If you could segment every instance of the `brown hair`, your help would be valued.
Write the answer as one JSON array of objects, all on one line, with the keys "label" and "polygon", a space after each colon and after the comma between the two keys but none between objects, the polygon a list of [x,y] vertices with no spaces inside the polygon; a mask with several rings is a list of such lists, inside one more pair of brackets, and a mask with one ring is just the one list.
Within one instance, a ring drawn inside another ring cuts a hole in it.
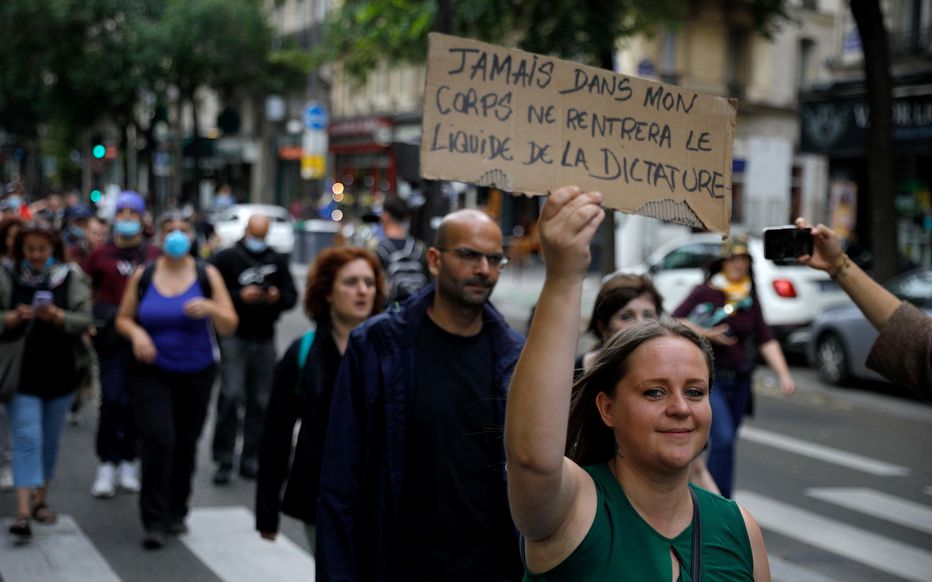
[{"label": "brown hair", "polygon": [[0,220],[0,257],[6,256],[12,249],[8,248],[6,242],[7,236],[11,228],[20,226],[24,223],[23,219],[17,216],[9,216]]},{"label": "brown hair", "polygon": [[642,294],[648,294],[653,302],[658,316],[662,311],[662,297],[653,285],[649,276],[641,275],[619,274],[606,281],[602,286],[596,298],[588,327],[588,331],[594,335],[597,341],[597,348],[603,346],[603,337],[608,329],[611,318],[629,302]]},{"label": "brown hair", "polygon": [[15,239],[13,247],[13,256],[15,267],[18,270],[24,258],[23,246],[26,236],[36,234],[42,235],[48,239],[52,246],[53,251],[51,255],[59,261],[68,261],[69,257],[65,248],[59,232],[50,223],[40,220],[24,222]]},{"label": "brown hair", "polygon": [[332,291],[338,271],[351,262],[358,259],[363,259],[371,266],[375,276],[376,293],[372,315],[381,312],[386,300],[385,278],[376,255],[370,251],[362,248],[349,246],[327,248],[321,252],[308,272],[304,302],[304,308],[308,317],[318,322],[330,321],[330,305],[326,298]]},{"label": "brown hair", "polygon": [[702,352],[708,365],[710,387],[713,374],[713,356],[710,344],[691,329],[669,318],[664,317],[658,320],[642,321],[614,335],[602,350],[594,364],[574,385],[569,420],[566,455],[581,466],[606,462],[615,455],[616,447],[615,436],[612,429],[604,424],[596,404],[596,396],[603,392],[610,397],[614,396],[618,383],[628,372],[627,359],[638,347],[650,340],[660,337],[681,337],[696,345]]}]

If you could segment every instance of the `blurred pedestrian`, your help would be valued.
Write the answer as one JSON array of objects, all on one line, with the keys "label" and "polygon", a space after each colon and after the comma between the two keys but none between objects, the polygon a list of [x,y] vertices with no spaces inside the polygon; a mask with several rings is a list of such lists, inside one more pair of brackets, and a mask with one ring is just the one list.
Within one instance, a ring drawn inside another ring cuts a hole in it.
[{"label": "blurred pedestrian", "polygon": [[197,261],[190,254],[194,226],[185,215],[173,211],[162,217],[160,227],[163,255],[148,267],[136,270],[128,282],[117,316],[116,330],[131,341],[135,361],[128,373],[131,403],[136,427],[141,439],[142,481],[140,508],[145,534],[142,545],[147,549],[159,549],[165,545],[167,534],[181,534],[188,531],[184,521],[188,512],[192,478],[195,467],[197,443],[206,418],[215,372],[213,329],[225,337],[236,330],[237,316],[221,276],[214,266]]},{"label": "blurred pedestrian", "polygon": [[5,191],[5,197],[2,202],[3,206],[4,216],[17,216],[24,220],[31,220],[33,216],[29,206],[25,189],[21,182],[14,181],[7,184]]},{"label": "blurred pedestrian", "polygon": [[[800,257],[799,261],[815,269],[826,271],[852,299],[880,334],[874,344],[866,362],[867,366],[894,382],[909,385],[927,398],[932,397],[932,319],[915,306],[899,299],[870,277],[842,250],[838,235],[822,224],[812,228],[814,251],[812,255]],[[795,221],[798,228],[810,227],[805,218],[801,217]]]},{"label": "blurred pedestrian", "polygon": [[[589,370],[600,355],[604,347],[614,335],[642,321],[659,319],[662,313],[663,299],[648,275],[618,274],[604,283],[596,297],[588,331],[598,339],[594,349],[577,358],[574,373],[574,381]],[[707,490],[719,494],[719,490],[707,468],[704,460],[700,455],[690,465],[689,478],[691,482]]]},{"label": "blurred pedestrian", "polygon": [[[304,522],[309,544],[313,552],[321,459],[327,427],[334,383],[351,331],[369,317],[381,311],[385,296],[385,280],[374,254],[364,249],[344,246],[326,249],[319,254],[309,271],[305,288],[304,311],[317,327],[293,342],[277,365],[260,450],[256,497],[256,528],[264,539],[275,540],[279,527],[279,513],[285,513]],[[300,420],[298,440],[293,445],[294,425]],[[282,491],[287,476],[287,487]]]},{"label": "blurred pedestrian", "polygon": [[386,273],[389,287],[388,298],[389,305],[403,301],[423,287],[429,282],[425,245],[409,234],[409,227],[411,212],[406,202],[398,196],[392,196],[385,200],[379,220],[384,234],[378,242],[376,249],[382,268]]},{"label": "blurred pedestrian", "polygon": [[733,492],[735,447],[738,430],[744,417],[752,408],[752,376],[755,366],[756,348],[777,375],[781,391],[788,396],[793,394],[796,388],[781,348],[763,317],[756,290],[752,263],[746,237],[733,237],[722,245],[721,257],[710,265],[705,282],[697,286],[671,314],[693,329],[712,344],[715,360],[715,376],[711,397],[713,415],[708,460],[708,468],[722,495],[729,499]]},{"label": "blurred pedestrian", "polygon": [[15,538],[27,541],[32,535],[30,519],[45,524],[55,523],[56,516],[48,507],[48,489],[54,473],[61,434],[74,392],[87,375],[86,361],[82,361],[81,336],[91,324],[90,285],[82,271],[67,261],[64,245],[56,229],[47,223],[35,221],[24,224],[17,235],[13,247],[14,267],[0,269],[0,299],[2,311],[2,334],[5,340],[22,340],[22,356],[18,388],[8,404],[13,440],[13,472],[16,490],[16,515],[9,529]]},{"label": "blurred pedestrian", "polygon": [[572,393],[571,382],[583,285],[591,258],[590,242],[604,216],[601,194],[570,187],[554,190],[541,209],[540,229],[547,274],[527,343],[511,383],[505,432],[510,508],[523,538],[526,561],[525,580],[571,581],[584,580],[771,580],[761,529],[752,517],[733,502],[688,483],[688,466],[700,455],[709,435],[712,412],[709,400],[713,370],[709,344],[684,325],[667,320],[641,322],[613,336]]},{"label": "blurred pedestrian", "polygon": [[[12,464],[13,452],[7,404],[0,402],[0,491],[9,491],[13,489],[13,483]],[[0,219],[0,266],[10,270],[14,269],[13,256],[13,248],[16,237],[24,221],[18,216],[11,214]]]},{"label": "blurred pedestrian", "polygon": [[437,282],[425,287],[396,309],[371,319],[352,333],[335,386],[322,463],[317,535],[318,580],[520,580],[521,568],[516,533],[508,510],[502,434],[506,388],[524,340],[488,302],[505,263],[501,228],[487,215],[474,210],[462,210],[444,217],[434,246],[428,250],[428,265]]},{"label": "blurred pedestrian", "polygon": [[230,294],[239,319],[235,335],[221,339],[220,386],[212,445],[213,460],[218,465],[213,481],[217,486],[229,483],[234,464],[236,439],[242,431],[243,443],[239,461],[239,475],[247,479],[254,479],[258,471],[259,442],[261,438],[272,385],[272,376],[276,361],[275,340],[275,325],[282,313],[293,308],[297,300],[297,293],[286,257],[270,248],[266,241],[271,223],[271,217],[255,214],[248,221],[244,237],[232,246],[217,253],[211,261],[223,278]]},{"label": "blurred pedestrian", "polygon": [[84,270],[91,279],[94,292],[94,306],[95,333],[93,343],[98,358],[101,394],[95,448],[99,463],[91,490],[93,496],[99,498],[112,498],[118,489],[128,492],[139,492],[140,485],[136,463],[138,455],[138,442],[126,378],[127,368],[132,360],[132,347],[129,341],[118,333],[115,324],[116,315],[129,278],[139,267],[153,262],[160,254],[160,248],[145,241],[141,224],[146,213],[145,202],[139,194],[131,191],[124,191],[117,197],[112,240],[93,251],[83,263]]},{"label": "blurred pedestrian", "polygon": [[62,235],[69,252],[71,260],[82,265],[90,253],[91,249],[87,240],[87,225],[93,213],[89,207],[82,204],[68,207],[64,210],[63,219]]}]

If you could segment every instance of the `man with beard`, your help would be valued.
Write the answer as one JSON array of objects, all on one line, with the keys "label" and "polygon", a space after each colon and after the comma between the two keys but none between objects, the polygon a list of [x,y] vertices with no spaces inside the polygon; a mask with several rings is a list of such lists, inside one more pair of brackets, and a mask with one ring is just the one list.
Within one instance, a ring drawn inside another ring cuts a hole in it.
[{"label": "man with beard", "polygon": [[491,218],[475,210],[463,210],[446,216],[427,255],[429,270],[436,280],[396,309],[372,319],[352,333],[335,387],[322,467],[318,515],[317,576],[320,581],[369,580],[520,580],[522,572],[517,535],[509,515],[502,437],[507,386],[524,340],[487,301],[507,260],[503,255],[501,230]]}]

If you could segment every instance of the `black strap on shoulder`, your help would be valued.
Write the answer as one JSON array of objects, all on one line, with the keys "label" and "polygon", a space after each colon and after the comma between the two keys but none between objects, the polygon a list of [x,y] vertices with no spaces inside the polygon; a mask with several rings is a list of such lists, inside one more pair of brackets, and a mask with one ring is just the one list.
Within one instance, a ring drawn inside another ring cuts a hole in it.
[{"label": "black strap on shoulder", "polygon": [[[212,298],[212,286],[207,271],[207,263],[198,257],[195,261],[197,280],[201,287],[202,293],[205,298]],[[145,266],[137,287],[137,301],[141,301],[145,293],[151,285],[157,263],[153,262]]]},{"label": "black strap on shoulder", "polygon": [[689,490],[693,506],[692,528],[691,551],[691,582],[700,582],[701,578],[701,526],[698,496],[690,486]]}]

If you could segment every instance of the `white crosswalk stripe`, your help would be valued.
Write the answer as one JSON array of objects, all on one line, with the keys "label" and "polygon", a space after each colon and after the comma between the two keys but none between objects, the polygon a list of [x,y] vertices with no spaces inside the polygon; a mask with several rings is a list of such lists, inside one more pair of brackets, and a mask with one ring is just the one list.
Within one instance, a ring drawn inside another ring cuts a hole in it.
[{"label": "white crosswalk stripe", "polygon": [[257,580],[299,580],[311,582],[315,579],[314,560],[309,554],[286,537],[280,535],[274,543],[261,539],[254,528],[255,520],[252,512],[244,507],[193,508],[188,518],[190,533],[179,539],[220,578],[227,582],[253,582]]},{"label": "white crosswalk stripe", "polygon": [[932,509],[922,504],[903,499],[867,488],[807,488],[806,495],[868,515],[899,524],[923,532],[932,533]]},{"label": "white crosswalk stripe", "polygon": [[766,430],[749,426],[743,426],[740,430],[740,437],[746,440],[856,470],[879,476],[908,476],[911,472],[909,468],[859,455]]},{"label": "white crosswalk stripe", "polygon": [[[8,535],[0,539],[0,576],[4,582],[120,582],[120,579],[73,519],[67,515],[59,515],[57,523],[53,525],[33,526],[34,538],[26,544],[14,545]],[[11,519],[4,519],[0,524],[4,533],[9,526]]]},{"label": "white crosswalk stripe", "polygon": [[786,560],[773,556],[768,556],[772,579],[773,582],[835,582],[833,579],[822,575],[809,569],[796,565]]},{"label": "white crosswalk stripe", "polygon": [[749,491],[739,491],[735,497],[736,501],[750,511],[763,528],[891,574],[919,582],[928,581],[932,566],[932,553],[885,537],[863,529],[848,525]]}]

